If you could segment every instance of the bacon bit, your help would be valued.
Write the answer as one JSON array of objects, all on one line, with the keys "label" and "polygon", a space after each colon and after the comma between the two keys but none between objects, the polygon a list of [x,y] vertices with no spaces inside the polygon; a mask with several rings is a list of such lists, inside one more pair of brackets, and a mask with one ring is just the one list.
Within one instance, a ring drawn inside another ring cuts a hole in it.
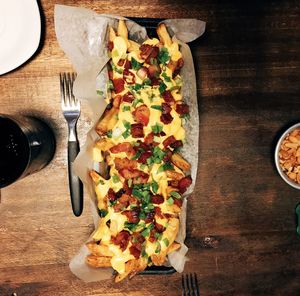
[{"label": "bacon bit", "polygon": [[155,213],[156,212],[152,211],[148,213],[147,212],[146,218],[144,220],[146,224],[149,223],[151,223],[154,219]]},{"label": "bacon bit", "polygon": [[174,217],[174,215],[173,214],[165,213],[163,214],[164,218],[168,219]]},{"label": "bacon bit", "polygon": [[162,137],[167,135],[166,134],[164,131],[161,131],[160,133],[160,137],[161,135]]},{"label": "bacon bit", "polygon": [[128,84],[134,84],[135,82],[135,77],[134,72],[133,74],[130,70],[129,72],[129,69],[124,69],[123,74],[123,78],[126,82]]},{"label": "bacon bit", "polygon": [[154,46],[147,44],[142,44],[140,47],[140,54],[141,58],[145,60],[149,65],[150,61],[150,58],[156,58],[158,54],[159,50],[160,49],[156,46]]},{"label": "bacon bit", "polygon": [[138,73],[136,73],[139,78],[143,80],[147,77],[148,73],[148,69],[146,67],[142,67],[136,72]]},{"label": "bacon bit", "polygon": [[154,77],[150,78],[151,80],[151,85],[154,86],[159,86],[160,84],[161,79]]},{"label": "bacon bit", "polygon": [[[123,189],[127,195],[131,196],[132,192],[132,188],[128,186],[128,180],[125,180],[123,184]],[[130,202],[131,204],[131,201]]]},{"label": "bacon bit", "polygon": [[136,152],[140,149],[144,149],[142,150],[147,151],[151,150],[151,148],[148,144],[141,141],[142,140],[137,140],[137,146],[134,146],[134,148]]},{"label": "bacon bit", "polygon": [[176,112],[181,115],[185,114],[189,114],[189,106],[187,104],[183,103],[184,104],[177,104],[176,107]]},{"label": "bacon bit", "polygon": [[152,152],[146,151],[147,152],[142,152],[140,156],[137,160],[138,163],[146,164],[147,163],[147,159],[151,157],[152,156]]},{"label": "bacon bit", "polygon": [[139,205],[140,203],[139,199],[131,195],[129,199],[129,203],[132,205]]},{"label": "bacon bit", "polygon": [[142,244],[145,240],[145,239],[141,234],[140,232],[134,232],[133,234],[132,232],[131,239],[132,244],[137,244],[135,243]]},{"label": "bacon bit", "polygon": [[180,209],[182,207],[182,203],[183,203],[182,199],[178,199],[174,198],[174,204],[177,205]]},{"label": "bacon bit", "polygon": [[159,66],[154,64],[151,64],[148,68],[148,76],[151,78],[157,78],[158,76],[161,72],[161,70]]},{"label": "bacon bit", "polygon": [[175,148],[173,149],[178,148],[183,146],[183,144],[181,140],[180,140],[176,140],[176,141],[170,144],[170,147]]},{"label": "bacon bit", "polygon": [[173,118],[170,113],[166,114],[162,114],[160,117],[161,122],[163,122],[165,124],[170,124],[172,122]]},{"label": "bacon bit", "polygon": [[159,52],[159,48],[156,46],[152,46],[152,49],[150,53],[146,59],[145,62],[149,64],[150,64],[151,59],[153,58],[157,58]]},{"label": "bacon bit", "polygon": [[168,182],[168,186],[174,187],[177,188],[178,186],[178,181],[176,180],[169,180]]},{"label": "bacon bit", "polygon": [[111,69],[109,70],[108,71],[108,75],[110,80],[113,80],[113,70]]},{"label": "bacon bit", "polygon": [[127,217],[129,223],[133,223],[135,224],[139,222],[140,221],[139,217],[140,211],[139,209],[135,209],[131,210],[126,210],[121,213]]},{"label": "bacon bit", "polygon": [[131,103],[134,99],[134,97],[132,93],[131,92],[127,92],[127,93],[123,95],[123,101],[126,102]]},{"label": "bacon bit", "polygon": [[176,138],[172,135],[170,136],[163,141],[163,146],[166,148],[172,144],[172,143],[176,142]]},{"label": "bacon bit", "polygon": [[121,78],[117,78],[112,80],[115,92],[118,93],[122,92],[124,89],[124,80]]},{"label": "bacon bit", "polygon": [[125,66],[124,64],[124,69],[128,70],[129,69],[131,68],[131,62],[130,61],[126,59]]},{"label": "bacon bit", "polygon": [[123,67],[123,65],[125,61],[126,60],[121,58],[118,62],[117,65],[121,67],[122,65]]},{"label": "bacon bit", "polygon": [[135,109],[132,113],[135,121],[142,124],[143,126],[147,126],[149,122],[150,112],[149,107],[148,109],[147,105],[143,104]]},{"label": "bacon bit", "polygon": [[149,177],[149,175],[145,173],[144,172],[137,169],[129,170],[125,168],[119,171],[120,175],[126,179],[126,180],[131,179],[133,179],[133,184],[135,184],[146,183]]},{"label": "bacon bit", "polygon": [[165,228],[164,226],[160,224],[155,221],[155,228],[158,233],[160,233],[164,232]]},{"label": "bacon bit", "polygon": [[120,212],[126,209],[126,207],[123,203],[117,202],[114,206],[113,204],[113,208],[115,212]]},{"label": "bacon bit", "polygon": [[172,109],[170,105],[167,103],[162,103],[161,107],[162,105],[162,114],[169,114],[170,113]]},{"label": "bacon bit", "polygon": [[156,194],[158,195],[155,195],[151,196],[151,202],[154,204],[162,204],[164,201],[164,197],[160,195]]},{"label": "bacon bit", "polygon": [[116,201],[117,199],[117,197],[115,193],[111,187],[108,191],[108,192],[107,196],[109,201],[112,202]]},{"label": "bacon bit", "polygon": [[144,136],[143,125],[140,123],[136,123],[138,124],[131,124],[131,134],[133,138],[143,138]]},{"label": "bacon bit", "polygon": [[131,255],[132,255],[136,258],[134,259],[139,259],[141,252],[141,250],[140,249],[135,246],[137,245],[132,245],[129,249]]},{"label": "bacon bit", "polygon": [[172,155],[172,151],[170,149],[166,148],[165,151],[166,154],[165,155],[163,159],[165,162],[170,162],[171,160]]},{"label": "bacon bit", "polygon": [[154,228],[150,230],[149,240],[152,244],[153,243],[158,239],[155,238],[155,234],[156,232]]},{"label": "bacon bit", "polygon": [[113,100],[113,105],[115,108],[119,108],[122,98],[122,96],[121,95],[117,95]]},{"label": "bacon bit", "polygon": [[110,152],[115,153],[125,152],[127,155],[128,156],[133,156],[135,153],[135,151],[131,143],[127,142],[122,142],[124,143],[120,143],[110,148]]},{"label": "bacon bit", "polygon": [[112,51],[114,47],[114,43],[112,41],[108,41],[107,48],[109,51]]},{"label": "bacon bit", "polygon": [[121,250],[124,252],[127,247],[129,242],[130,237],[130,233],[127,231],[123,230],[116,235],[117,236],[113,236],[112,235],[111,240],[115,245],[119,245]]},{"label": "bacon bit", "polygon": [[124,189],[120,189],[120,190],[116,192],[116,195],[118,199],[122,197],[122,195],[126,193],[126,192]]},{"label": "bacon bit", "polygon": [[145,137],[144,142],[145,144],[149,145],[153,144],[154,140],[154,133],[152,132],[150,133]]},{"label": "bacon bit", "polygon": [[180,71],[184,64],[184,61],[181,57],[177,62],[176,68],[175,69],[172,75],[172,78],[175,78],[180,72]]},{"label": "bacon bit", "polygon": [[163,92],[162,95],[165,101],[165,102],[170,103],[174,103],[175,101],[173,96],[170,90],[167,90]]},{"label": "bacon bit", "polygon": [[187,176],[183,178],[178,182],[179,193],[184,193],[187,189],[192,183],[192,179],[191,176]]},{"label": "bacon bit", "polygon": [[163,215],[160,207],[156,207],[154,208],[155,216],[156,214],[159,218],[163,219],[164,217],[164,215]]},{"label": "bacon bit", "polygon": [[115,166],[118,171],[121,169],[125,168],[129,169],[133,169],[137,168],[137,161],[135,160],[131,160],[127,158],[115,158],[114,160]]}]

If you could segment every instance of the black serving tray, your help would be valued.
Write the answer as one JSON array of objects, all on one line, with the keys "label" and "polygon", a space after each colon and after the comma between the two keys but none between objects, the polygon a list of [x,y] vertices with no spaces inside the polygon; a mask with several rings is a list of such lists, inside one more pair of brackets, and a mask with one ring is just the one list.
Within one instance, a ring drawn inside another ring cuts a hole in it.
[{"label": "black serving tray", "polygon": [[[143,18],[133,17],[129,17],[127,18],[131,20],[146,28],[147,30],[148,37],[151,38],[157,37],[156,29],[158,24],[165,19],[157,18]],[[148,267],[143,271],[138,274],[145,275],[149,274],[152,275],[171,274],[176,272],[176,271],[173,267],[159,266],[150,266],[152,267]]]}]

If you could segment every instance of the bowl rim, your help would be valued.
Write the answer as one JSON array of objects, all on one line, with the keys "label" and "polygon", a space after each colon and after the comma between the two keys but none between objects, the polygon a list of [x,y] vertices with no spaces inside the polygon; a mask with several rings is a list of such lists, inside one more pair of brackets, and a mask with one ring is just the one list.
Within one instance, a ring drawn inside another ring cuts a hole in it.
[{"label": "bowl rim", "polygon": [[286,183],[287,183],[294,188],[300,190],[300,184],[297,183],[291,180],[283,171],[280,166],[279,159],[279,152],[282,141],[284,140],[287,135],[288,134],[295,129],[298,128],[300,129],[300,122],[289,127],[289,128],[285,130],[278,140],[276,146],[274,155],[276,167],[279,174]]}]

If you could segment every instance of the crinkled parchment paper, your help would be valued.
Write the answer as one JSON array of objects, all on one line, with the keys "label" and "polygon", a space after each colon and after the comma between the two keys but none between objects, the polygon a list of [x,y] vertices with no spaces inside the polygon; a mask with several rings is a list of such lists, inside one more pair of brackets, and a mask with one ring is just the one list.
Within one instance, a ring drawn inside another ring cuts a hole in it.
[{"label": "crinkled parchment paper", "polygon": [[[99,218],[97,208],[97,201],[92,182],[89,176],[89,171],[95,167],[92,156],[92,149],[95,142],[99,137],[95,131],[94,127],[104,111],[106,106],[104,99],[106,95],[106,83],[108,79],[107,71],[105,66],[109,60],[106,49],[108,24],[116,29],[120,16],[98,14],[88,9],[59,5],[55,5],[55,27],[57,39],[60,46],[71,61],[77,73],[73,91],[76,97],[82,100],[87,100],[88,104],[92,111],[91,119],[94,125],[87,134],[86,141],[74,163],[75,171],[82,181],[91,198],[91,203],[94,222],[97,228]],[[182,247],[168,256],[170,265],[174,267],[178,272],[182,272],[187,259],[185,255],[188,249],[184,244],[186,233],[186,217],[187,197],[193,190],[196,178],[198,158],[198,137],[199,125],[195,75],[192,56],[189,47],[185,43],[192,41],[202,35],[205,29],[205,23],[195,19],[171,19],[164,21],[171,35],[180,41],[184,62],[184,66],[181,73],[183,81],[183,95],[190,108],[191,119],[185,123],[187,141],[182,151],[184,156],[192,165],[191,173],[193,181],[185,196],[180,217],[180,228],[176,241],[181,243]],[[78,253],[72,259],[70,263],[70,269],[79,278],[87,282],[103,280],[112,277],[112,268],[93,269],[85,264],[85,258],[89,253],[87,246],[82,246]],[[147,38],[146,29],[127,19],[126,24],[129,31],[129,38],[140,43]],[[101,89],[104,93],[102,98],[96,91]]]}]

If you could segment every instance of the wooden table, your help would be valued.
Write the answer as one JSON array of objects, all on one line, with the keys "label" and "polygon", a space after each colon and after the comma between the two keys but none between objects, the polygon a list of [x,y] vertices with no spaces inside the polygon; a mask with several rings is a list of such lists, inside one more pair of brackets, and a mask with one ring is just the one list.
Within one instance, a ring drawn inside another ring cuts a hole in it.
[{"label": "wooden table", "polygon": [[[298,1],[248,1],[228,1],[220,5],[217,1],[110,1],[66,0],[58,2],[63,4],[83,6],[101,13],[115,13],[128,16],[177,18],[182,17],[195,17],[207,22],[206,34],[192,45],[197,77],[200,120],[200,134],[198,174],[196,189],[189,200],[187,242],[190,260],[186,266],[186,272],[197,272],[202,295],[300,295],[300,238],[296,235],[294,209],[299,201],[300,193],[283,182],[276,171],[273,160],[273,153],[275,142],[283,128],[300,119],[300,9]],[[54,129],[57,140],[57,151],[51,164],[39,173],[32,175],[1,191],[0,218],[0,295],[87,295],[181,295],[181,274],[165,276],[137,276],[132,280],[117,284],[107,281],[100,283],[85,283],[76,278],[68,269],[69,261],[93,230],[93,225],[89,206],[85,207],[83,215],[78,219],[72,215],[69,198],[66,164],[67,127],[61,113],[58,73],[64,71],[72,70],[71,64],[59,47],[54,33],[53,10],[55,1],[41,0],[40,5],[42,10],[43,28],[42,40],[39,50],[31,60],[19,69],[0,77],[0,113],[22,112],[42,116]],[[86,111],[83,110],[79,125],[79,133],[82,144],[90,125]]]}]

